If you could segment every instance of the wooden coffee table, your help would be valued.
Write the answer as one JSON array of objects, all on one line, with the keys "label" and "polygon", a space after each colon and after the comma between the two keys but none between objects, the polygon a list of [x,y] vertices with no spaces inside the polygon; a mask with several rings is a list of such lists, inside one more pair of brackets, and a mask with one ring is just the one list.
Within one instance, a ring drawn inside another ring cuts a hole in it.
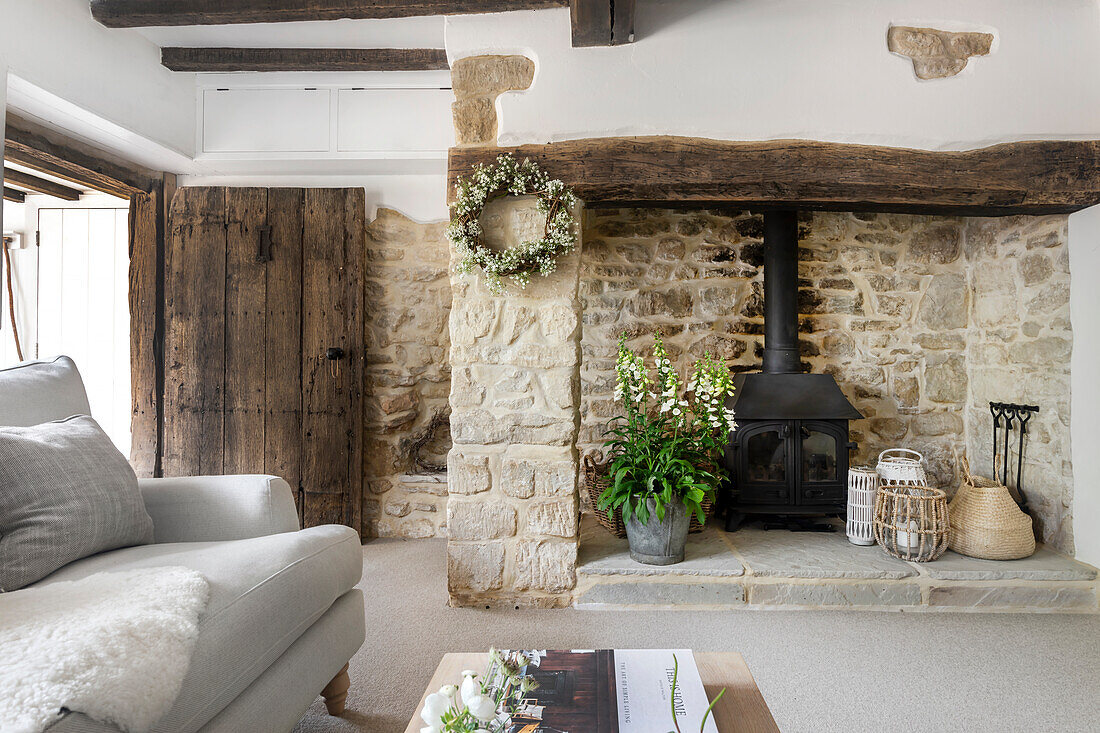
[{"label": "wooden coffee table", "polygon": [[[726,692],[713,711],[719,733],[778,733],[778,728],[742,656],[735,652],[695,652],[694,656],[708,697],[712,699],[725,686]],[[488,663],[488,653],[447,653],[442,659],[426,689],[405,732],[418,733],[423,725],[420,716],[424,698],[445,684],[458,684],[461,680],[461,672],[466,669],[484,670]]]}]

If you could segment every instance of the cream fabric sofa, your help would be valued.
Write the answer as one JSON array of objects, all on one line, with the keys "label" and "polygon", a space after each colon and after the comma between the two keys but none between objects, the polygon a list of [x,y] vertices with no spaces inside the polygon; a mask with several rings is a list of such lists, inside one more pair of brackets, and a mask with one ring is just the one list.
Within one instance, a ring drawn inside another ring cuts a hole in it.
[{"label": "cream fabric sofa", "polygon": [[[273,475],[231,476],[145,479],[138,481],[155,530],[154,544],[111,551],[72,562],[38,584],[77,579],[96,572],[167,565],[187,566],[207,577],[211,591],[210,601],[200,620],[200,636],[180,693],[170,710],[154,727],[155,733],[289,731],[331,680],[339,690],[344,666],[364,641],[364,603],[361,591],[354,587],[362,575],[361,542],[355,530],[334,524],[300,530],[290,486]],[[30,362],[0,370],[0,425],[25,426],[89,412],[88,400],[76,366],[65,356],[50,362]],[[51,733],[117,733],[117,729],[96,722],[79,713],[69,713],[50,729]],[[0,594],[0,612],[3,616],[4,594]]]}]

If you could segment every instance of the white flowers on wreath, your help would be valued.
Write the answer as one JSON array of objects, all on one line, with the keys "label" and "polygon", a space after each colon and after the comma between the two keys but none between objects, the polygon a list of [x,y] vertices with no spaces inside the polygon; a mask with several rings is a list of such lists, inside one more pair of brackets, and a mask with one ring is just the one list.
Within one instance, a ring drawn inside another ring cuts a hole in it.
[{"label": "white flowers on wreath", "polygon": [[[446,235],[461,259],[455,269],[461,274],[480,266],[485,274],[488,287],[496,295],[504,292],[503,278],[508,277],[521,288],[526,287],[533,272],[546,277],[555,270],[558,257],[573,250],[576,244],[576,221],[572,214],[577,199],[563,181],[552,179],[528,158],[519,163],[511,154],[501,154],[491,166],[476,165],[469,177],[459,179],[455,187],[455,201],[450,205],[452,216]],[[478,218],[489,201],[506,196],[536,195],[538,199],[537,209],[547,218],[543,237],[497,252],[481,243],[482,229]]]}]

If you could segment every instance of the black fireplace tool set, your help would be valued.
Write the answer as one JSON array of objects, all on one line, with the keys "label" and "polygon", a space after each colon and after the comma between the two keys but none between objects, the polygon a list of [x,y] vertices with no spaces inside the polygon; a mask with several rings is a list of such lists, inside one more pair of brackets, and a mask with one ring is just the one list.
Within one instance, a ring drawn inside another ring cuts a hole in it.
[{"label": "black fireplace tool set", "polygon": [[[1009,488],[1010,493],[1022,509],[1026,508],[1026,498],[1023,492],[1022,474],[1023,456],[1028,423],[1032,416],[1040,410],[1038,406],[996,402],[990,402],[989,407],[993,420],[993,451],[992,465],[993,477]],[[1014,487],[1009,484],[1010,443],[1014,425],[1018,436],[1017,444],[1015,480]],[[997,477],[998,467],[1001,475]]]}]

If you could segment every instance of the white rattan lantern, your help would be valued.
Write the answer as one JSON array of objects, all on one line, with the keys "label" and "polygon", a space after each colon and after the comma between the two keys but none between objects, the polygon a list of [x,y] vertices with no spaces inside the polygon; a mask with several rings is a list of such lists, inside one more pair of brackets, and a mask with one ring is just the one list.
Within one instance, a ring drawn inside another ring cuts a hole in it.
[{"label": "white rattan lantern", "polygon": [[894,484],[906,486],[927,486],[926,474],[923,465],[923,457],[921,453],[913,450],[902,448],[885,449],[881,454],[876,468],[881,484]]},{"label": "white rattan lantern", "polygon": [[876,470],[866,466],[849,468],[846,533],[850,542],[857,545],[868,546],[875,544],[873,524],[875,501],[880,479]]}]

